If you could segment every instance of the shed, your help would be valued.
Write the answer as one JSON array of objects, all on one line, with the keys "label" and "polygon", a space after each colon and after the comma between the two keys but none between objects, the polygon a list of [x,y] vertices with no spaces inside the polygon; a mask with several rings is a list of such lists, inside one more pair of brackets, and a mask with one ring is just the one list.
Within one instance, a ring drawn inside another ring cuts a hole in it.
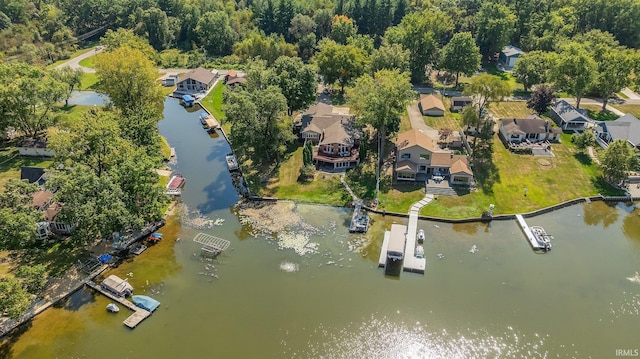
[{"label": "shed", "polygon": [[126,296],[131,295],[133,291],[133,287],[130,285],[126,279],[124,280],[114,275],[110,275],[101,283],[101,287],[106,290],[118,296]]},{"label": "shed", "polygon": [[472,103],[472,98],[468,96],[460,96],[456,97],[452,97],[451,99],[451,103],[450,110],[453,111],[459,111],[461,110],[468,105]]},{"label": "shed", "polygon": [[430,94],[421,98],[419,105],[422,115],[429,116],[444,116],[445,112],[445,107],[441,99],[434,95]]},{"label": "shed", "polygon": [[502,65],[507,69],[512,69],[515,65],[520,56],[524,54],[524,51],[515,46],[509,45],[503,48],[499,55],[499,60]]}]

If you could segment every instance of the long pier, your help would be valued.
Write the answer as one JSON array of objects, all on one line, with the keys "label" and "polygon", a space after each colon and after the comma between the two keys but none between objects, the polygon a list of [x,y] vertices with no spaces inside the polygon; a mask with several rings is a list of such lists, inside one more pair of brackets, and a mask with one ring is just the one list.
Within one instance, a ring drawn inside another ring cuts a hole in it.
[{"label": "long pier", "polygon": [[94,282],[90,281],[85,284],[91,288],[113,300],[135,312],[132,314],[123,321],[124,325],[132,329],[136,327],[138,324],[151,315],[151,312],[137,306],[133,303],[123,297],[119,297],[105,290]]},{"label": "long pier", "polygon": [[522,215],[518,214],[516,215],[515,215],[517,222],[524,233],[527,239],[535,250],[545,249],[545,247],[540,245],[532,231],[524,219]]}]

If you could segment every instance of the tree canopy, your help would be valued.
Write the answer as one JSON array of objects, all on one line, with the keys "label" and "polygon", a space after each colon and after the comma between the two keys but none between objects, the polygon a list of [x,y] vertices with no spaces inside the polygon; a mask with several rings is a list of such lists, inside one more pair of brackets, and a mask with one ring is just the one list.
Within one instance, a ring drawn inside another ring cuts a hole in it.
[{"label": "tree canopy", "polygon": [[468,95],[475,95],[477,99],[479,115],[483,113],[485,109],[491,101],[498,101],[511,94],[512,90],[509,83],[501,80],[502,79],[497,76],[484,73],[483,74],[473,77],[470,82],[465,88],[464,93]]},{"label": "tree canopy", "polygon": [[569,43],[564,44],[551,70],[553,81],[558,88],[563,90],[576,97],[576,108],[579,108],[580,102],[585,93],[591,88],[596,77],[597,64],[581,44],[574,42]]},{"label": "tree canopy", "polygon": [[443,69],[451,73],[455,74],[456,80],[455,85],[457,88],[460,73],[470,76],[474,74],[480,66],[481,56],[470,32],[462,32],[455,34],[451,40],[443,47],[440,53],[439,68]]},{"label": "tree canopy", "polygon": [[638,166],[638,159],[636,151],[631,147],[627,141],[620,139],[612,141],[604,151],[600,157],[603,174],[605,178],[614,183],[617,183],[627,178],[627,172],[633,170],[637,170]]},{"label": "tree canopy", "polygon": [[305,109],[316,100],[317,86],[317,77],[313,68],[309,65],[305,65],[300,58],[294,58],[283,56],[275,61],[273,68],[276,79],[276,82],[287,101],[288,114],[291,116],[294,111]]},{"label": "tree canopy", "polygon": [[319,72],[324,78],[324,83],[331,84],[338,82],[343,92],[347,84],[364,73],[368,60],[366,53],[362,50],[352,45],[341,45],[332,40],[325,39],[318,44],[319,51],[316,55],[316,60]]}]

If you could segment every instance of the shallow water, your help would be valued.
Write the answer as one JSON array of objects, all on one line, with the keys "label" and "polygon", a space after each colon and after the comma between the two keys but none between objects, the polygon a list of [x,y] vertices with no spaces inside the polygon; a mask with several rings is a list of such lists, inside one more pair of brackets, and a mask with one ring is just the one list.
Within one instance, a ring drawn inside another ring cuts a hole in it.
[{"label": "shallow water", "polygon": [[[615,357],[615,349],[640,349],[637,334],[640,323],[640,284],[629,280],[640,267],[640,211],[628,206],[597,203],[578,205],[527,220],[530,225],[541,225],[554,236],[552,252],[535,255],[514,221],[457,225],[420,221],[419,228],[425,229],[426,275],[402,273],[399,279],[385,277],[377,264],[383,229],[402,218],[373,216],[372,228],[365,236],[350,235],[344,223],[350,218],[349,209],[297,204],[293,210],[315,229],[308,238],[317,245],[317,252],[300,255],[292,249],[279,249],[278,239],[250,236],[251,229],[241,225],[233,205],[238,199],[223,159],[229,148],[222,138],[211,139],[199,124],[197,112],[188,113],[170,98],[165,104],[165,120],[160,123],[161,131],[176,150],[178,159],[175,170],[188,178],[182,201],[212,219],[224,218],[222,225],[200,230],[181,226],[178,221],[168,222],[162,242],[131,262],[119,266],[113,273],[129,277],[138,294],[145,293],[161,301],[161,307],[134,331],[121,325],[129,312],[124,309],[117,314],[106,313],[107,298],[81,290],[68,301],[36,318],[28,329],[0,348],[0,357],[31,358],[272,358],[295,357],[372,358],[418,357],[451,358],[518,357],[604,358]],[[231,240],[231,248],[212,262],[202,260],[193,237],[201,231]]]}]

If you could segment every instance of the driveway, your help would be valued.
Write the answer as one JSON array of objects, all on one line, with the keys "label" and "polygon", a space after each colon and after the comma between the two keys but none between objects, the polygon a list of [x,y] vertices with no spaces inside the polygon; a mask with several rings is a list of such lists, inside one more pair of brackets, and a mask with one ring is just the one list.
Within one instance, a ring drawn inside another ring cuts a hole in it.
[{"label": "driveway", "polygon": [[639,95],[630,89],[629,88],[625,88],[620,91],[630,99],[628,100],[640,100],[640,95]]},{"label": "driveway", "polygon": [[418,107],[418,101],[415,102],[407,106],[407,109],[411,125],[412,128],[420,131],[426,134],[435,140],[439,140],[438,130],[426,125],[420,111]]},{"label": "driveway", "polygon": [[[602,101],[598,99],[584,98],[583,98],[580,103],[582,105],[597,105],[602,106]],[[607,106],[607,110],[619,116],[623,116],[626,114],[621,111],[612,106],[613,105],[608,104]],[[563,98],[561,99],[575,106],[576,102],[575,98]]]},{"label": "driveway", "polygon": [[86,73],[95,73],[95,69],[86,67],[80,66],[79,62],[85,59],[96,55],[104,50],[104,46],[97,46],[93,51],[89,51],[76,57],[69,60],[55,67],[58,69],[66,67],[70,67],[75,70],[76,69],[80,69]]}]

